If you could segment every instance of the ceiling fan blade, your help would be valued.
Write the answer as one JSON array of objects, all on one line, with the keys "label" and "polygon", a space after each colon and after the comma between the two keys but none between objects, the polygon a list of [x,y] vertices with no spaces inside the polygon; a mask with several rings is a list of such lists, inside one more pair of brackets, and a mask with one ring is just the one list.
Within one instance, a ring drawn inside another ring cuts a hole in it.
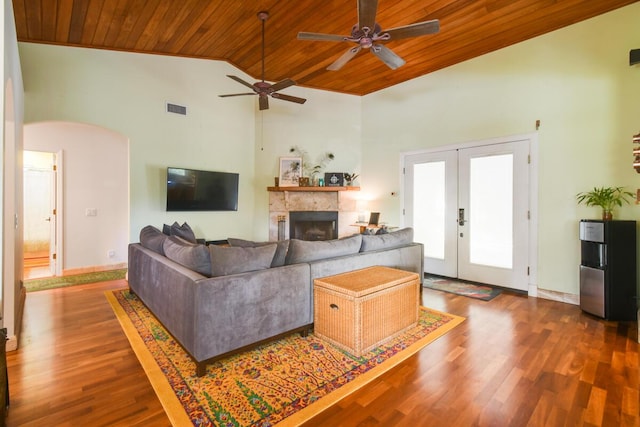
[{"label": "ceiling fan blade", "polygon": [[358,46],[351,48],[348,50],[328,67],[327,66],[327,70],[336,71],[340,69],[360,51],[362,47]]},{"label": "ceiling fan blade", "polygon": [[[297,84],[294,80],[287,78],[273,84],[271,84],[265,81],[265,22],[269,16],[268,12],[262,11],[257,14],[262,23],[262,53],[261,58],[262,72],[261,81],[252,84],[236,76],[230,75],[226,76],[245,86],[253,90],[253,93],[242,93],[219,95],[219,97],[228,97],[250,95],[258,95],[259,106],[259,110],[265,110],[269,108],[268,96],[302,104],[307,101],[305,99],[276,93],[278,91]],[[299,33],[298,38],[312,40],[335,40],[342,41],[346,38],[340,36],[312,33]]]},{"label": "ceiling fan blade", "polygon": [[345,41],[346,36],[330,34],[319,33],[303,32],[299,32],[297,36],[298,40],[319,41]]},{"label": "ceiling fan blade", "polygon": [[293,80],[288,78],[283,80],[272,85],[271,88],[274,92],[284,89],[291,86],[296,85],[296,82]]},{"label": "ceiling fan blade", "polygon": [[256,93],[254,92],[250,93],[241,93],[233,94],[217,95],[220,97],[230,97],[239,96],[252,95],[256,95]]},{"label": "ceiling fan blade", "polygon": [[384,62],[388,67],[394,70],[405,64],[405,61],[391,50],[383,45],[379,44],[371,46],[371,52]]},{"label": "ceiling fan blade", "polygon": [[432,20],[395,28],[382,32],[382,34],[386,33],[390,35],[390,40],[395,40],[424,35],[438,33],[440,28],[439,24],[439,20],[435,20]]},{"label": "ceiling fan blade", "polygon": [[304,104],[306,101],[306,99],[279,93],[273,93],[271,96],[274,98],[283,100],[293,102],[300,104]]},{"label": "ceiling fan blade", "polygon": [[378,4],[378,0],[358,0],[357,8],[359,29],[363,29],[364,27],[368,27],[372,33],[375,26],[377,9]]},{"label": "ceiling fan blade", "polygon": [[228,75],[226,76],[236,81],[241,84],[242,84],[252,89],[254,89],[254,86],[250,83],[247,82],[243,80],[238,77],[232,75]]},{"label": "ceiling fan blade", "polygon": [[259,110],[265,110],[269,108],[268,96],[266,95],[260,95],[259,98]]}]

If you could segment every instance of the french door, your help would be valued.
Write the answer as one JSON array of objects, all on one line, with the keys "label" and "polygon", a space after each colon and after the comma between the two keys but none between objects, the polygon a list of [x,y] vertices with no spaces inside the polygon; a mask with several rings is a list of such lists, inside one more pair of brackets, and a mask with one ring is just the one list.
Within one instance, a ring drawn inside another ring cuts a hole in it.
[{"label": "french door", "polygon": [[520,140],[442,151],[413,154],[405,157],[405,224],[414,228],[415,240],[425,245],[425,272],[527,291],[529,193],[528,140]]}]

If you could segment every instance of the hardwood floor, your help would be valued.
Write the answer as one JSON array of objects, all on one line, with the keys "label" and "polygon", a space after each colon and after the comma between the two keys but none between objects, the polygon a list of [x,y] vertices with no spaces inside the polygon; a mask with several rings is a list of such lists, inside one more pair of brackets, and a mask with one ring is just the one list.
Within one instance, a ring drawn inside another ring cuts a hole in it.
[{"label": "hardwood floor", "polygon": [[[640,426],[639,359],[636,322],[604,322],[582,312],[575,306],[506,292],[489,302],[424,289],[423,302],[425,306],[467,317],[465,322],[397,367],[309,421],[305,426],[556,426],[572,425],[595,426]],[[126,287],[126,281],[121,280],[27,294],[22,336],[19,350],[8,354],[11,405],[7,421],[7,426],[170,426],[164,412],[103,294],[105,290]]]},{"label": "hardwood floor", "polygon": [[127,340],[104,295],[104,290],[127,287],[124,280],[27,293],[22,334],[18,350],[8,354],[10,404],[6,426],[170,426],[169,421]]}]

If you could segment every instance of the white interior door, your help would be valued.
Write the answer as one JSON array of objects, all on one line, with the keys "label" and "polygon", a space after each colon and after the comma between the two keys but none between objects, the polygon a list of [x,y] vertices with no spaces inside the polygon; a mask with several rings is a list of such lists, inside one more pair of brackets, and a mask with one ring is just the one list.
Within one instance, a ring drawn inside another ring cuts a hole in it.
[{"label": "white interior door", "polygon": [[527,140],[469,147],[446,151],[416,154],[405,157],[405,224],[414,228],[416,240],[425,244],[425,272],[527,291],[529,184],[528,157],[529,145]]}]

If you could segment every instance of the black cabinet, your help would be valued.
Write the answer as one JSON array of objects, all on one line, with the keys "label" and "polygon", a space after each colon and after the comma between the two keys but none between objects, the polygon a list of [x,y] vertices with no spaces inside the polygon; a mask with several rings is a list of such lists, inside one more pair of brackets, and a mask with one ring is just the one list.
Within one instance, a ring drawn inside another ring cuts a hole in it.
[{"label": "black cabinet", "polygon": [[580,270],[580,307],[584,311],[609,320],[635,320],[637,315],[636,298],[636,221],[614,221],[580,220],[581,261]]}]

